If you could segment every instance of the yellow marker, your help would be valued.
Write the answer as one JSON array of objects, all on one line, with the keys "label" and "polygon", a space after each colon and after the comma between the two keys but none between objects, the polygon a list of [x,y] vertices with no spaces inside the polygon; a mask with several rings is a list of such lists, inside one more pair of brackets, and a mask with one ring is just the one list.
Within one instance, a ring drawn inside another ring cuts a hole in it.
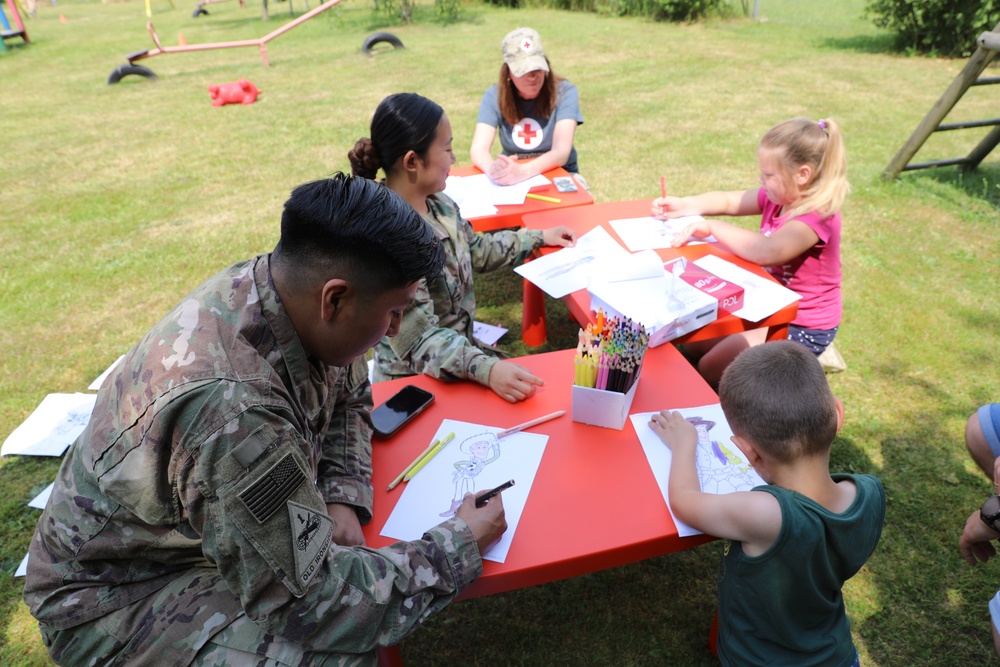
[{"label": "yellow marker", "polygon": [[431,444],[415,458],[387,487],[387,491],[391,490],[400,483],[411,470],[441,442],[438,440],[434,440]]},{"label": "yellow marker", "polygon": [[531,193],[527,193],[526,197],[534,199],[551,203],[561,203],[560,199]]},{"label": "yellow marker", "polygon": [[451,432],[422,459],[404,476],[403,481],[408,482],[440,451],[455,437],[454,432]]}]

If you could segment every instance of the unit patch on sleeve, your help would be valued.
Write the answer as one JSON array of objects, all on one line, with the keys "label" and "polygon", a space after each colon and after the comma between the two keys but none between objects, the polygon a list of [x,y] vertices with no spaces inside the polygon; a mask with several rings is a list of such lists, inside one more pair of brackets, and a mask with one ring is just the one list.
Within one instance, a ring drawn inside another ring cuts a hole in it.
[{"label": "unit patch on sleeve", "polygon": [[333,528],[333,521],[328,515],[292,501],[288,501],[287,505],[291,527],[296,580],[304,589],[320,569],[331,543]]},{"label": "unit patch on sleeve", "polygon": [[238,495],[258,522],[263,523],[289,498],[296,489],[306,478],[304,474],[294,460],[292,454],[287,454],[273,466],[254,484]]}]

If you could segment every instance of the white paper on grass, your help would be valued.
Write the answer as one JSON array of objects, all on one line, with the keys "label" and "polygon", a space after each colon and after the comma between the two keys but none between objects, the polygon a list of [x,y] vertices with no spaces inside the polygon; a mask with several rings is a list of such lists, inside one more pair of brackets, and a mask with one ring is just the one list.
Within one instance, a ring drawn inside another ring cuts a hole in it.
[{"label": "white paper on grass", "polygon": [[9,435],[0,449],[0,456],[16,455],[61,456],[85,428],[90,419],[96,400],[96,394],[73,393],[73,394],[48,394],[30,416]]},{"label": "white paper on grass", "polygon": [[798,294],[768,278],[760,276],[719,257],[708,255],[693,261],[695,264],[723,279],[738,285],[744,289],[744,306],[733,314],[747,321],[758,322],[800,299]]},{"label": "white paper on grass", "polygon": [[[732,432],[719,404],[677,410],[688,420],[695,424],[699,437],[696,455],[696,468],[703,493],[721,494],[750,490],[765,483],[750,465],[744,455],[732,441]],[[663,498],[669,509],[669,476],[672,457],[670,449],[648,425],[654,411],[629,415]],[[701,532],[679,520],[670,509],[679,536],[684,537],[697,534]]]},{"label": "white paper on grass", "polygon": [[29,507],[44,510],[49,498],[50,497],[54,487],[54,482],[46,487],[43,491],[38,494],[28,503]]},{"label": "white paper on grass", "polygon": [[[627,248],[633,252],[650,249],[658,249],[669,248],[675,237],[688,225],[705,219],[701,216],[687,216],[666,220],[661,220],[647,215],[648,217],[611,220],[610,224]],[[711,242],[716,242],[715,238],[710,236],[705,239],[688,241],[689,245]]]},{"label": "white paper on grass", "polygon": [[26,577],[26,571],[29,555],[26,553],[19,565],[13,577]]},{"label": "white paper on grass", "polygon": [[509,330],[505,328],[477,321],[473,321],[473,334],[476,339],[488,345],[495,345],[500,338]]},{"label": "white paper on grass", "polygon": [[123,359],[125,355],[122,355],[104,371],[88,386],[88,390],[94,391],[98,391],[106,379],[114,369]]},{"label": "white paper on grass", "polygon": [[577,290],[586,288],[591,281],[623,264],[631,261],[632,255],[616,242],[603,227],[597,227],[578,238],[574,247],[565,248],[533,260],[515,268],[515,272],[534,284],[554,298],[560,298]]},{"label": "white paper on grass", "polygon": [[454,499],[461,500],[466,491],[475,494],[495,487],[513,478],[515,485],[501,493],[508,527],[501,539],[483,554],[483,559],[504,562],[514,536],[549,436],[523,431],[498,439],[496,434],[501,428],[445,419],[436,433],[434,439],[443,439],[450,431],[455,433],[454,439],[432,459],[408,482],[380,534],[387,537],[409,541],[420,539],[424,532],[454,514]]}]

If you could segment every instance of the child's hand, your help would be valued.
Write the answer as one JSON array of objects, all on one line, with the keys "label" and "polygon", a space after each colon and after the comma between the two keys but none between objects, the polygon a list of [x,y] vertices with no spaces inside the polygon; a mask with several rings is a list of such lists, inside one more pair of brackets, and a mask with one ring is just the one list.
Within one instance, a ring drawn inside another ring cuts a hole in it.
[{"label": "child's hand", "polygon": [[970,565],[975,565],[977,561],[986,563],[991,557],[996,556],[996,550],[992,543],[999,536],[982,521],[979,510],[975,510],[968,518],[959,543],[961,554]]},{"label": "child's hand", "polygon": [[673,450],[682,447],[696,448],[697,444],[697,432],[694,426],[689,422],[678,412],[663,410],[651,417],[649,425],[662,441]]},{"label": "child's hand", "polygon": [[543,239],[546,246],[550,246],[571,247],[575,246],[576,238],[576,233],[568,227],[564,226],[558,226],[544,230],[543,235]]},{"label": "child's hand", "polygon": [[712,236],[711,220],[701,220],[688,225],[679,233],[674,238],[671,242],[671,247],[679,247],[687,242],[692,238],[703,239]]},{"label": "child's hand", "polygon": [[668,219],[690,215],[698,214],[698,212],[690,210],[690,206],[686,198],[673,196],[665,196],[653,200],[652,207],[651,216],[661,219]]}]

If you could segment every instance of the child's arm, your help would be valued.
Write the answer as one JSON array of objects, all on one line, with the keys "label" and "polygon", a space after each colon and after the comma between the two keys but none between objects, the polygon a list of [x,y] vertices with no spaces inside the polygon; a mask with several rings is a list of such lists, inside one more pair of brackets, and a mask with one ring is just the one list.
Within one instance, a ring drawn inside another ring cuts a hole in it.
[{"label": "child's arm", "polygon": [[653,416],[649,425],[672,451],[672,459],[669,480],[669,500],[671,508],[678,518],[695,528],[711,535],[742,542],[745,550],[761,553],[773,544],[781,528],[781,511],[777,500],[769,494],[760,492],[736,492],[728,494],[708,494],[701,491],[696,468],[697,432],[693,426],[678,412],[661,411]]},{"label": "child's arm", "polygon": [[652,212],[654,216],[663,219],[667,219],[685,216],[698,215],[719,216],[717,215],[740,216],[760,214],[762,211],[757,202],[757,189],[738,191],[713,191],[686,197],[664,196],[654,200]]},{"label": "child's arm", "polygon": [[815,231],[803,222],[794,220],[788,222],[768,236],[718,220],[704,220],[690,224],[673,239],[671,246],[678,247],[692,238],[705,238],[713,235],[721,245],[743,259],[762,266],[770,266],[781,265],[806,252],[820,241]]}]

